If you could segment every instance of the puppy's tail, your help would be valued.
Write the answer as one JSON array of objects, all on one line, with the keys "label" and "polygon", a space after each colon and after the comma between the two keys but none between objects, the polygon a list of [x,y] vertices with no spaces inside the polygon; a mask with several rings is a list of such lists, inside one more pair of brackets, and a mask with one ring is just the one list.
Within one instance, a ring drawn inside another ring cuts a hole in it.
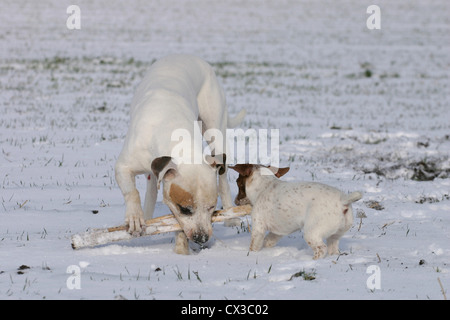
[{"label": "puppy's tail", "polygon": [[352,192],[354,193],[347,194],[343,194],[341,197],[342,204],[345,206],[357,201],[361,199],[363,195],[362,194],[361,192]]},{"label": "puppy's tail", "polygon": [[227,127],[230,128],[234,128],[240,125],[246,115],[246,111],[247,110],[243,109],[233,118],[230,118],[228,115],[227,123]]}]

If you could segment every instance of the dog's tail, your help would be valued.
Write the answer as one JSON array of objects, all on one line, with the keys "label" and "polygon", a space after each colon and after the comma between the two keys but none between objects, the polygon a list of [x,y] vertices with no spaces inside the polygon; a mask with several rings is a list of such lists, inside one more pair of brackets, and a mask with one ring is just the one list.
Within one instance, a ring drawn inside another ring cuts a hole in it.
[{"label": "dog's tail", "polygon": [[361,199],[363,195],[362,194],[361,192],[355,192],[348,194],[344,194],[341,196],[341,200],[343,205],[346,206]]},{"label": "dog's tail", "polygon": [[240,125],[246,115],[246,109],[242,109],[234,118],[230,118],[228,115],[227,123],[227,127],[230,128],[234,128]]}]

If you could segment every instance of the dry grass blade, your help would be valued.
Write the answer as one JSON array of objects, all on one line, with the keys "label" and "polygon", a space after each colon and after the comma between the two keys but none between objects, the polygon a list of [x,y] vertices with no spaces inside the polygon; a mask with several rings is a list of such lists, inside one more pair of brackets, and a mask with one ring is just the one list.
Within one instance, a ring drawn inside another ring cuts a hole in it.
[{"label": "dry grass blade", "polygon": [[447,300],[446,294],[441,281],[439,277],[437,278],[438,280],[438,282],[440,286],[442,294],[443,294],[444,300]]}]

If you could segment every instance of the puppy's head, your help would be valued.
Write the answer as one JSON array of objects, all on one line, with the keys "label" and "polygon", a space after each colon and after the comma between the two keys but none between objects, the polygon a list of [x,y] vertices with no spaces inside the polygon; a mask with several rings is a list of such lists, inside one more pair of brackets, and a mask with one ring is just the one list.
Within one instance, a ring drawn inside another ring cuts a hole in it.
[{"label": "puppy's head", "polygon": [[181,164],[177,165],[171,157],[162,157],[155,159],[152,163],[152,171],[158,179],[158,185],[163,181],[163,201],[170,209],[175,216],[187,237],[190,240],[200,244],[207,242],[210,238],[212,234],[212,228],[211,217],[216,207],[217,201],[217,171],[220,174],[225,172],[225,164],[219,161],[217,157],[211,157],[207,158],[208,163],[198,164]]},{"label": "puppy's head", "polygon": [[[289,171],[290,167],[280,168],[269,166],[258,165],[252,164],[238,164],[234,166],[229,168],[233,169],[239,173],[239,175],[236,181],[238,188],[238,193],[235,199],[235,204],[240,205],[251,204],[251,203],[246,194],[246,185],[248,185],[252,182],[252,178],[254,173],[264,174],[267,172],[279,178],[284,175]],[[261,172],[262,169],[266,172]]]}]

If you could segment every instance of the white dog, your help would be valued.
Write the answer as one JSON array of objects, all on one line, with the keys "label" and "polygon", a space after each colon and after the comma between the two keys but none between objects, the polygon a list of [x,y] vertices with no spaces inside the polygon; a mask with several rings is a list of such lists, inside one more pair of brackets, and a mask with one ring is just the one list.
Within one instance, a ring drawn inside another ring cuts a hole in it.
[{"label": "white dog", "polygon": [[[238,164],[231,168],[239,172],[238,184],[240,189],[238,196],[235,201],[241,203],[246,197],[253,206],[251,215],[252,219],[251,242],[250,251],[259,251],[263,247],[274,247],[281,237],[302,229],[307,243],[314,251],[314,259],[324,258],[328,244],[328,255],[339,254],[338,244],[341,237],[349,230],[353,223],[352,203],[362,198],[362,193],[354,192],[346,195],[337,189],[324,184],[309,182],[287,182],[276,179],[288,172],[289,168],[277,168],[248,164]],[[327,246],[322,240],[327,239]],[[270,232],[264,239],[266,231]]]},{"label": "white dog", "polygon": [[[137,89],[131,105],[131,120],[123,148],[115,165],[116,180],[124,196],[126,205],[126,222],[129,226],[129,233],[141,232],[145,219],[152,218],[160,182],[163,181],[163,199],[177,219],[184,231],[177,234],[175,252],[185,254],[189,254],[188,239],[201,244],[207,242],[212,233],[211,216],[216,207],[218,191],[217,184],[217,172],[219,172],[219,191],[224,209],[232,206],[231,197],[226,175],[225,155],[223,151],[225,144],[215,144],[214,157],[210,156],[198,163],[186,163],[186,156],[203,159],[201,139],[194,139],[196,130],[200,130],[196,121],[202,121],[202,133],[213,128],[222,132],[224,138],[227,127],[233,127],[239,124],[245,116],[244,109],[233,119],[229,119],[223,90],[220,85],[211,66],[198,57],[186,55],[171,55],[154,63]],[[173,132],[178,129],[183,129],[190,133],[192,141],[182,141],[190,147],[191,155],[173,156],[172,150],[180,141],[173,141]],[[137,174],[145,174],[148,178],[144,209],[142,210],[140,197],[134,180]]]}]

